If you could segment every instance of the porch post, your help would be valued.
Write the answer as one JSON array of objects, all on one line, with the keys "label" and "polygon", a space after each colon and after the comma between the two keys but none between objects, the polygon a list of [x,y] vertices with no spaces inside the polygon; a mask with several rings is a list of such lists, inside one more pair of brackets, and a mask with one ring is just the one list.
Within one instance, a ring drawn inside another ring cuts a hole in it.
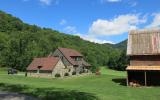
[{"label": "porch post", "polygon": [[126,77],[127,86],[129,86],[129,82],[128,71],[127,72],[127,79]]},{"label": "porch post", "polygon": [[145,81],[145,86],[147,86],[147,80],[146,71],[144,71],[144,75]]}]

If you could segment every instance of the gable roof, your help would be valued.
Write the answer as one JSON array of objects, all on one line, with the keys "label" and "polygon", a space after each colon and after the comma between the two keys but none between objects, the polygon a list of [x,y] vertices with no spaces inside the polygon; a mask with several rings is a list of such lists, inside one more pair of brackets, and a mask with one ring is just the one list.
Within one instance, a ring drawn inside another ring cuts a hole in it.
[{"label": "gable roof", "polygon": [[53,70],[56,65],[60,59],[57,57],[44,57],[42,58],[34,58],[32,62],[28,67],[27,70],[38,70],[38,66],[42,66],[43,67],[39,69],[42,70]]},{"label": "gable roof", "polygon": [[66,56],[74,56],[72,57],[77,56],[81,56],[82,58],[83,55],[77,51],[73,49],[65,48],[57,48]]},{"label": "gable roof", "polygon": [[127,55],[155,55],[160,54],[160,30],[133,30],[129,32],[128,40],[127,51]]},{"label": "gable roof", "polygon": [[75,61],[70,57],[77,57],[75,56],[79,57],[83,57],[83,55],[77,51],[72,49],[66,48],[58,48],[58,49],[65,57],[72,65],[77,65],[82,64],[86,66],[90,66],[90,64],[89,64],[83,60],[81,61]]}]

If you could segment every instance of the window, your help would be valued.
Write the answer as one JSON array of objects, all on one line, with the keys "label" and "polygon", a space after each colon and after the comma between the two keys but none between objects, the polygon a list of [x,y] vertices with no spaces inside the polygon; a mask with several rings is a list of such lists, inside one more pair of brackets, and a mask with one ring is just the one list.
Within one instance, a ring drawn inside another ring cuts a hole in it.
[{"label": "window", "polygon": [[72,59],[74,59],[76,61],[81,61],[82,59],[82,57],[72,57]]}]

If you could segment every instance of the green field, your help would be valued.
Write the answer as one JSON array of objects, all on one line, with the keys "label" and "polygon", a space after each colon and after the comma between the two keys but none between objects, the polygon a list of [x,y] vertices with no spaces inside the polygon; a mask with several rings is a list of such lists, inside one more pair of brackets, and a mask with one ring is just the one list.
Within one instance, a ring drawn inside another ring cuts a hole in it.
[{"label": "green field", "polygon": [[37,97],[44,99],[53,100],[159,100],[160,98],[160,87],[141,87],[137,88],[129,87],[125,86],[126,84],[125,78],[126,74],[125,72],[114,71],[109,69],[101,68],[101,73],[103,73],[99,76],[92,75],[68,78],[60,79],[53,79],[37,78],[25,77],[21,75],[6,75],[4,71],[4,70],[0,72],[0,90],[7,91],[9,91],[23,93]]}]

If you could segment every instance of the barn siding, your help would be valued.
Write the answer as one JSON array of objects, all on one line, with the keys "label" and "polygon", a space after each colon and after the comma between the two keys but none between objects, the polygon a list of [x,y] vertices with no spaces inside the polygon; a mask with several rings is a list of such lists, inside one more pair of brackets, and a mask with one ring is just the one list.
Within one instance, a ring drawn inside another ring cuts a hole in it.
[{"label": "barn siding", "polygon": [[137,56],[139,55],[135,56],[131,56],[130,59],[130,66],[159,66],[160,64],[160,55],[145,55]]}]

